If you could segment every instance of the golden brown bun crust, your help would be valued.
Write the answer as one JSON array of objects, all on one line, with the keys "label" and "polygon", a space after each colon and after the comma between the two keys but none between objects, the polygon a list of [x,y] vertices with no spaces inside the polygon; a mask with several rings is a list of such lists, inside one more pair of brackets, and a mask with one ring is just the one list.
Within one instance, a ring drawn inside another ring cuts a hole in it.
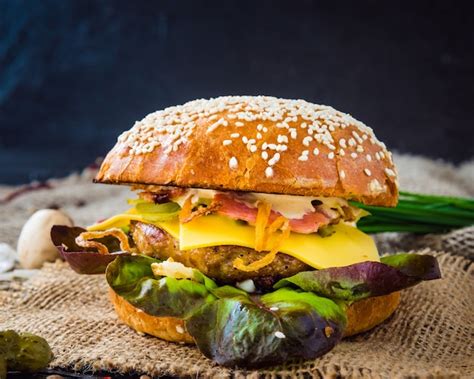
[{"label": "golden brown bun crust", "polygon": [[[146,333],[173,342],[178,342],[193,343],[193,339],[185,330],[184,322],[176,318],[168,317],[158,317],[149,315],[141,311],[134,307],[110,289],[110,297],[119,318],[123,323],[140,332]],[[354,303],[348,308],[347,313],[348,321],[344,335],[344,337],[351,336],[371,329],[386,320],[395,311],[399,304],[400,300],[400,292],[395,292],[388,295],[365,299]],[[184,331],[184,334],[177,331]]]},{"label": "golden brown bun crust", "polygon": [[393,314],[400,302],[400,292],[395,292],[388,295],[369,298],[355,302],[347,310],[348,323],[344,335],[345,337],[350,336],[367,331],[380,324]]},{"label": "golden brown bun crust", "polygon": [[[126,184],[148,184],[300,195],[350,198],[370,205],[394,206],[398,198],[396,171],[389,153],[383,144],[378,141],[370,128],[350,116],[329,107],[312,104],[301,100],[296,101],[264,97],[223,97],[209,100],[199,100],[151,114],[119,137],[119,141],[106,157],[96,178],[96,182]],[[275,109],[282,114],[275,116],[270,109]]]},{"label": "golden brown bun crust", "polygon": [[179,319],[171,317],[160,317],[152,316],[136,308],[119,296],[111,289],[109,289],[110,299],[120,320],[133,329],[139,332],[148,334],[168,341],[175,342],[193,343],[193,339],[185,330],[184,322]]}]

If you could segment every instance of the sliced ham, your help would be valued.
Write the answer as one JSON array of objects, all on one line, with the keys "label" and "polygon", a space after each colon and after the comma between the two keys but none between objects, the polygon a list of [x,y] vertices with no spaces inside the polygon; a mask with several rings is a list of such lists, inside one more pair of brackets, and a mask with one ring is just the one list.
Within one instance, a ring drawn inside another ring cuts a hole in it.
[{"label": "sliced ham", "polygon": [[[229,196],[224,194],[217,194],[213,200],[220,205],[216,212],[220,214],[234,219],[246,221],[250,224],[255,224],[258,210],[256,207],[249,207],[246,203],[236,200]],[[294,232],[306,234],[317,232],[320,227],[328,225],[336,216],[326,214],[319,210],[315,210],[314,212],[307,213],[300,219],[293,219],[289,220],[290,230]],[[272,210],[269,217],[269,222],[272,222],[282,214],[279,213]]]}]

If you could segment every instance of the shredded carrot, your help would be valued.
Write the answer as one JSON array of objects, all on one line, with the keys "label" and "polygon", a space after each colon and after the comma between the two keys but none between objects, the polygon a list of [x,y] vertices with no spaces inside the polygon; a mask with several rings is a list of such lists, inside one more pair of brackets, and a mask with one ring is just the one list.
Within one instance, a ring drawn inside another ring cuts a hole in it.
[{"label": "shredded carrot", "polygon": [[255,251],[261,251],[265,249],[266,235],[266,229],[271,211],[271,204],[264,202],[258,202],[257,204],[258,210],[255,225]]},{"label": "shredded carrot", "polygon": [[289,237],[291,230],[289,224],[289,220],[288,220],[283,217],[283,223],[280,228],[281,232],[281,234],[276,237],[274,242],[273,243],[270,252],[276,254],[285,240]]},{"label": "shredded carrot", "polygon": [[[259,205],[259,212],[257,216],[256,229],[256,243],[262,244],[261,250],[269,250],[269,253],[260,259],[251,263],[246,266],[241,258],[238,258],[233,261],[233,266],[237,269],[247,272],[256,271],[272,263],[276,256],[283,242],[289,237],[290,233],[289,220],[282,216],[281,216],[274,220],[267,228],[269,212],[263,230],[263,236],[257,237],[257,227],[264,223],[258,219],[260,214],[264,214],[267,210]],[[279,229],[281,231],[280,235],[276,236],[275,235]],[[275,237],[273,243],[270,243],[271,237]],[[258,222],[262,223],[258,224]]]},{"label": "shredded carrot", "polygon": [[113,228],[103,231],[89,231],[81,233],[75,240],[78,245],[85,248],[95,248],[101,254],[110,254],[107,246],[97,241],[92,241],[92,239],[98,239],[103,238],[107,236],[112,236],[118,239],[120,243],[120,247],[122,251],[130,252],[132,250],[129,243],[128,237],[121,229],[117,228]]},{"label": "shredded carrot", "polygon": [[245,265],[245,264],[241,258],[238,258],[233,261],[233,266],[237,269],[242,271],[249,272],[256,271],[263,267],[264,267],[272,263],[277,253],[270,252],[260,259],[251,263],[247,265]]},{"label": "shredded carrot", "polygon": [[185,223],[187,219],[189,222],[190,214],[191,216],[193,206],[192,205],[192,195],[189,195],[186,199],[179,214],[179,219],[180,223]]},{"label": "shredded carrot", "polygon": [[267,232],[268,235],[270,235],[274,233],[285,225],[288,221],[284,216],[280,216],[272,222],[268,227]]}]

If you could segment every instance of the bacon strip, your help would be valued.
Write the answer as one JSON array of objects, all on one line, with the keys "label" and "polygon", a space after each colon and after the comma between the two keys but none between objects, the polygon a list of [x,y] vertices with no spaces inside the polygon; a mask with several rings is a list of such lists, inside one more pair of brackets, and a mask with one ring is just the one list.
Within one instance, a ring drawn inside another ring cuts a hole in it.
[{"label": "bacon strip", "polygon": [[[234,219],[247,221],[249,224],[258,226],[257,220],[258,208],[253,208],[242,202],[235,200],[229,196],[224,194],[217,194],[214,200],[220,203],[220,207],[216,212]],[[289,220],[289,229],[294,232],[307,234],[317,232],[320,228],[329,224],[333,221],[336,216],[327,214],[320,210],[314,210],[316,211],[304,215],[302,219],[293,219]],[[282,216],[279,212],[271,211],[269,215],[269,223],[274,222],[277,218]]]}]

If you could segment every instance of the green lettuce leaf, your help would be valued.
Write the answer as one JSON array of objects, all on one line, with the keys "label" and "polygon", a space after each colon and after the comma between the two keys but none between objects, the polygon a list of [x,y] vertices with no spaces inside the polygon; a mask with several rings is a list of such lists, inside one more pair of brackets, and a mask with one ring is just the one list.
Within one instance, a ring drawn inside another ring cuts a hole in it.
[{"label": "green lettuce leaf", "polygon": [[293,289],[285,288],[260,296],[251,296],[238,290],[234,292],[228,288],[224,291],[219,289],[216,293],[224,297],[200,307],[186,322],[187,331],[192,335],[200,351],[209,358],[221,365],[230,366],[258,367],[266,365],[283,363],[290,358],[301,358],[310,359],[321,355],[332,349],[342,337],[346,321],[346,316],[342,309],[332,300],[319,297],[313,293],[301,292]]},{"label": "green lettuce leaf", "polygon": [[336,267],[320,270],[301,272],[291,277],[283,279],[275,284],[276,289],[288,286],[296,286],[305,291],[309,291],[328,298],[349,301],[361,300],[368,297],[384,295],[410,287],[417,284],[421,281],[439,279],[441,275],[436,258],[428,255],[404,254],[398,254],[390,256],[383,257],[380,262],[364,262],[342,267]]},{"label": "green lettuce leaf", "polygon": [[210,291],[217,287],[215,283],[197,270],[193,270],[194,275],[193,279],[177,279],[170,277],[157,277],[152,273],[151,264],[160,262],[159,260],[143,255],[135,255],[133,256],[120,256],[108,265],[106,272],[106,279],[110,287],[120,296],[136,307],[153,316],[166,316],[182,318],[186,318],[206,303],[213,302],[216,298]]}]

